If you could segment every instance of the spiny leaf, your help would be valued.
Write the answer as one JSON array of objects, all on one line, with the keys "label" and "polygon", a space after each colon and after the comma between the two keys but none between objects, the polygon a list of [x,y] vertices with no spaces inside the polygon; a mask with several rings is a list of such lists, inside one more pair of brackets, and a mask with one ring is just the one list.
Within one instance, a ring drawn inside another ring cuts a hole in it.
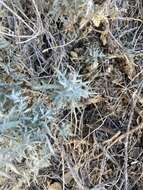
[{"label": "spiny leaf", "polygon": [[36,85],[32,87],[34,91],[35,90],[46,90],[55,89],[59,89],[60,88],[59,85],[49,84],[44,84],[42,85]]},{"label": "spiny leaf", "polygon": [[17,127],[17,126],[19,123],[19,121],[12,121],[8,122],[5,122],[7,123],[0,124],[0,131],[13,128]]}]

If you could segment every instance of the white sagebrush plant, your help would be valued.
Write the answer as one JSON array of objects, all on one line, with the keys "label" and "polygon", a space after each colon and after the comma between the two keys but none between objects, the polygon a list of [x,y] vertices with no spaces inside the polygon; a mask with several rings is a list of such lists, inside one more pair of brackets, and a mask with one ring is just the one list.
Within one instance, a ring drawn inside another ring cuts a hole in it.
[{"label": "white sagebrush plant", "polygon": [[38,90],[42,91],[50,96],[52,100],[53,105],[56,110],[62,109],[67,107],[71,109],[79,108],[80,106],[81,99],[87,99],[92,94],[91,89],[89,86],[89,82],[88,81],[84,82],[82,79],[82,77],[78,72],[74,71],[71,71],[69,74],[67,71],[63,72],[57,69],[55,69],[56,73],[56,77],[53,83],[51,84],[47,83],[42,81],[43,84],[41,85],[37,84],[33,84],[33,90],[40,91]]},{"label": "white sagebrush plant", "polygon": [[79,104],[82,98],[87,99],[90,95],[91,94],[90,89],[88,83],[89,82],[83,82],[81,76],[76,72],[75,71],[70,73],[67,76],[66,72],[64,73],[63,73],[58,70],[56,70],[58,81],[60,88],[56,89],[55,90],[56,95],[54,97],[54,105],[58,108],[63,108],[67,106],[70,106],[71,109],[74,109],[75,107],[79,107]]},{"label": "white sagebrush plant", "polygon": [[[10,170],[22,180],[29,184],[32,176],[32,179],[36,179],[37,176],[40,169],[49,166],[49,158],[52,153],[53,156],[54,151],[50,142],[44,130],[44,126],[48,128],[47,123],[53,119],[53,110],[45,106],[40,100],[35,103],[30,110],[27,106],[27,98],[23,96],[20,90],[12,88],[11,92],[5,93],[4,89],[1,87],[0,100],[0,144],[2,145],[0,148],[0,177],[11,178]],[[13,164],[13,161],[20,163],[25,159],[24,166],[26,167],[18,167]],[[5,138],[8,136],[10,138]]]}]

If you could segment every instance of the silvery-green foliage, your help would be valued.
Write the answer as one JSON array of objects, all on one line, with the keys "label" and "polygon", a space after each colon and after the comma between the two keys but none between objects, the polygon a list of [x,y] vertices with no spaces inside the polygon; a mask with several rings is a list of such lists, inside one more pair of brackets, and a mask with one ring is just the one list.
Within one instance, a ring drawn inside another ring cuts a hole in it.
[{"label": "silvery-green foliage", "polygon": [[[9,170],[11,170],[16,174],[21,176],[24,181],[28,182],[32,176],[37,176],[40,169],[49,165],[49,156],[54,153],[52,145],[46,134],[45,129],[50,121],[54,118],[54,110],[49,107],[45,106],[40,100],[34,103],[29,110],[27,102],[27,97],[24,97],[21,91],[17,88],[13,88],[6,92],[5,88],[1,88],[2,90],[0,97],[0,108],[1,106],[0,115],[0,132],[1,142],[4,146],[0,147],[0,158],[1,175],[9,176],[8,175]],[[14,161],[21,163],[23,159],[26,159],[24,168],[20,168],[20,175],[17,171],[13,164],[13,160]]]},{"label": "silvery-green foliage", "polygon": [[8,41],[2,37],[0,37],[0,49],[4,49],[8,47],[10,46],[8,45],[10,45]]},{"label": "silvery-green foliage", "polygon": [[103,184],[98,184],[100,185],[97,185],[91,189],[89,190],[107,190],[104,186]]},{"label": "silvery-green foliage", "polygon": [[1,116],[3,117],[0,117],[0,131],[4,131],[4,130],[13,128],[17,127],[21,120],[23,113],[27,106],[26,98],[24,98],[19,90],[17,90],[13,89],[11,92],[6,94],[4,93],[1,94],[1,99],[0,104],[2,109],[1,110]]},{"label": "silvery-green foliage", "polygon": [[[6,141],[6,147],[0,149],[0,163],[3,162],[5,163],[5,167],[1,168],[1,171],[6,172],[7,163],[11,164],[11,166],[14,160],[18,162],[19,164],[24,158],[25,160],[25,164],[24,162],[25,167],[19,168],[20,172],[20,174],[16,173],[16,170],[14,171],[13,172],[21,176],[26,180],[27,176],[30,180],[30,177],[34,175],[35,177],[37,176],[40,169],[49,166],[49,158],[52,152],[53,155],[55,153],[54,152],[46,134],[44,130],[42,129],[38,129],[33,131],[33,129],[29,130],[19,128],[18,130],[13,131],[13,136],[17,137],[15,138],[11,138]],[[4,142],[4,138],[0,140],[2,140],[2,142]]]},{"label": "silvery-green foliage", "polygon": [[[91,94],[91,91],[89,87],[88,82],[83,82],[82,77],[83,76],[80,76],[78,72],[72,71],[71,71],[68,75],[66,71],[62,73],[60,70],[56,69],[56,76],[54,83],[50,84],[43,82],[42,86],[38,84],[33,86],[33,89],[42,91],[50,96],[53,102],[54,108],[52,108],[53,111],[63,108],[67,107],[65,106],[70,106],[70,108],[73,108],[78,107],[78,102],[79,104],[82,98],[84,99],[88,98]],[[52,113],[50,108],[48,112],[48,113]]]},{"label": "silvery-green foliage", "polygon": [[72,130],[72,124],[68,122],[62,122],[62,123],[60,127],[60,134],[64,139],[68,139],[67,138],[73,135]]},{"label": "silvery-green foliage", "polygon": [[[32,124],[38,125],[42,125],[41,126],[45,123],[48,123],[54,120],[54,117],[56,113],[54,109],[51,107],[50,106],[48,107],[45,105],[43,103],[40,99],[39,101],[35,102],[32,107],[30,120]],[[29,113],[28,114],[29,116]]]},{"label": "silvery-green foliage", "polygon": [[53,120],[55,112],[53,108],[48,107],[41,102],[41,100],[39,100],[33,104],[31,108],[30,109],[28,108],[27,97],[24,97],[21,92],[20,90],[12,88],[11,92],[7,93],[8,94],[2,93],[0,95],[0,109],[1,107],[0,114],[0,126],[1,126],[0,130],[3,131],[6,129],[14,128],[18,126],[18,124],[26,126],[34,127],[38,127],[41,126],[42,128],[42,121],[44,124],[45,120],[47,124],[49,122],[52,120]]},{"label": "silvery-green foliage", "polygon": [[87,99],[90,95],[89,87],[87,82],[83,82],[81,76],[76,72],[72,72],[68,75],[67,76],[65,71],[65,73],[63,73],[58,70],[55,72],[57,72],[58,82],[60,86],[60,89],[57,90],[55,89],[54,105],[58,108],[64,108],[65,106],[69,106],[72,108],[78,107],[78,105],[77,105],[81,100],[83,98]]}]

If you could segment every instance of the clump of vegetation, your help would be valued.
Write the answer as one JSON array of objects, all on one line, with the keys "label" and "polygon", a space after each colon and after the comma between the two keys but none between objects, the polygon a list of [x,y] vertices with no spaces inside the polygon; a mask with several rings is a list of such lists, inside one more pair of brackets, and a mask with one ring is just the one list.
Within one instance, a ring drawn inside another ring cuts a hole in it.
[{"label": "clump of vegetation", "polygon": [[143,6],[141,0],[67,0],[0,0],[0,189],[5,190],[63,190],[95,190],[134,189],[143,190],[142,162],[143,146],[142,147],[143,135],[143,42]]}]

